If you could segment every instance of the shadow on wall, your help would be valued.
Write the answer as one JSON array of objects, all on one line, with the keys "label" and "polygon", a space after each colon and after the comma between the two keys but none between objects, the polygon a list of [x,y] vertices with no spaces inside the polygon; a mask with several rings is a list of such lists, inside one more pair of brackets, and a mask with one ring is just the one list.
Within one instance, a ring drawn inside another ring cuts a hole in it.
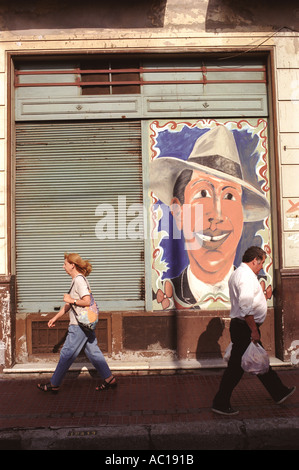
[{"label": "shadow on wall", "polygon": [[282,5],[281,0],[262,1],[258,0],[237,0],[209,0],[206,17],[206,32],[245,31],[255,31],[274,32],[285,28],[285,30],[299,30],[299,4],[298,0],[285,0]]},{"label": "shadow on wall", "polygon": [[167,0],[114,0],[111,2],[104,2],[97,0],[85,0],[84,2],[77,0],[50,0],[47,2],[41,2],[37,0],[13,0],[13,2],[7,2],[7,0],[0,0],[0,29],[4,31],[56,29],[93,28],[159,28],[164,26],[164,19]]},{"label": "shadow on wall", "polygon": [[202,333],[198,340],[196,352],[196,359],[199,360],[205,358],[222,358],[221,348],[218,342],[222,335],[225,327],[224,321],[221,318],[217,317],[211,319],[207,326],[206,330]]}]

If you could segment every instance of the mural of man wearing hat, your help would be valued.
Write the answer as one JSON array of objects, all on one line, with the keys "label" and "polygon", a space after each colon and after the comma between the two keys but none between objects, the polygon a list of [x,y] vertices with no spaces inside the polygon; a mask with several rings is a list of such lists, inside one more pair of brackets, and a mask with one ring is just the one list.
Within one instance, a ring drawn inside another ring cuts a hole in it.
[{"label": "mural of man wearing hat", "polygon": [[[243,176],[238,150],[233,133],[221,124],[203,133],[197,140],[187,160],[174,157],[160,157],[153,160],[150,165],[150,183],[152,192],[170,208],[178,229],[183,232],[189,264],[177,277],[171,279],[176,308],[189,308],[194,305],[200,305],[202,300],[209,295],[217,296],[226,293],[228,280],[232,271],[237,247],[241,237],[244,222],[254,222],[262,220],[269,214],[269,204],[261,190],[246,180]],[[198,214],[202,215],[198,222]]]}]

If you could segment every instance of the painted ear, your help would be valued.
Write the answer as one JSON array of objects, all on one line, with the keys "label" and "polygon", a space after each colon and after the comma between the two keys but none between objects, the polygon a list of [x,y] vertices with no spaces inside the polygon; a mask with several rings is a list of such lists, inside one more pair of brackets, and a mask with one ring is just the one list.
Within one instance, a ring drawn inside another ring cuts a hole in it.
[{"label": "painted ear", "polygon": [[180,202],[177,198],[173,198],[171,201],[170,208],[172,214],[175,221],[176,225],[179,230],[182,230],[183,228],[182,206]]}]

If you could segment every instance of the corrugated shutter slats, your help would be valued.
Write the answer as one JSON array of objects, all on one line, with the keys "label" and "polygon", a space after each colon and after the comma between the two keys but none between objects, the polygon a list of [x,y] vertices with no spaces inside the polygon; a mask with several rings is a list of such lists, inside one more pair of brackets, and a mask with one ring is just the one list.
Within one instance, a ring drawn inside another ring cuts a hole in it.
[{"label": "corrugated shutter slats", "polygon": [[[69,280],[62,268],[64,252],[77,252],[83,257],[91,260],[93,269],[90,280],[95,296],[103,309],[117,309],[142,308],[144,304],[144,237],[138,239],[118,238],[118,233],[125,233],[126,227],[117,223],[125,224],[126,218],[123,214],[119,216],[119,200],[123,210],[123,200],[127,208],[134,203],[142,203],[141,122],[127,122],[17,123],[16,150],[16,233],[18,305],[20,311],[52,311],[60,306],[63,293],[68,291]],[[96,209],[101,204],[108,204],[115,210],[115,239],[100,240],[96,237],[95,228],[101,217],[96,215]]]}]

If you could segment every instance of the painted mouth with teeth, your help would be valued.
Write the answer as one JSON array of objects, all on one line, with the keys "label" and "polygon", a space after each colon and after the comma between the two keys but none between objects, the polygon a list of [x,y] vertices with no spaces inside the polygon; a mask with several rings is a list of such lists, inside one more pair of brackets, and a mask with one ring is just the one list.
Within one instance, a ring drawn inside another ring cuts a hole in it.
[{"label": "painted mouth with teeth", "polygon": [[207,230],[205,231],[201,232],[197,232],[196,231],[195,236],[197,240],[203,248],[211,250],[215,250],[224,243],[231,233],[231,231],[227,231],[215,230],[216,231]]}]

